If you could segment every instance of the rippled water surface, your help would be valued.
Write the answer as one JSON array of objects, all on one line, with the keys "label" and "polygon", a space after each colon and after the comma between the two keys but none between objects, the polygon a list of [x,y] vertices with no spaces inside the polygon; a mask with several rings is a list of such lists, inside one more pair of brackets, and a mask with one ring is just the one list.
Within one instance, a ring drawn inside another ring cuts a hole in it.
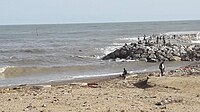
[{"label": "rippled water surface", "polygon": [[[148,22],[126,23],[117,23],[95,24],[76,24],[42,25],[34,25],[0,26],[0,85],[7,85],[27,83],[34,83],[45,82],[55,80],[66,80],[81,77],[100,76],[120,73],[125,66],[129,71],[137,72],[157,69],[157,63],[131,62],[122,62],[102,61],[101,57],[113,51],[126,43],[129,43],[137,41],[138,36],[149,35],[160,33],[172,32],[181,31],[200,31],[200,21],[177,21],[173,22]],[[181,63],[168,63],[169,68],[172,66],[180,66],[188,62]]]}]

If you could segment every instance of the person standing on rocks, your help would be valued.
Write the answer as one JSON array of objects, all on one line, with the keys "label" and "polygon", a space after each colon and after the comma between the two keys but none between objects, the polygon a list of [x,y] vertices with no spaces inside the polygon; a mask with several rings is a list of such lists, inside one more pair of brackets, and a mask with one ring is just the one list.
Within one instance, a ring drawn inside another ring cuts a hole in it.
[{"label": "person standing on rocks", "polygon": [[161,75],[159,76],[161,76],[165,75],[163,74],[165,69],[164,60],[160,63],[159,68],[161,72]]},{"label": "person standing on rocks", "polygon": [[146,35],[144,33],[144,35],[143,38],[144,36],[143,41],[146,41]]},{"label": "person standing on rocks", "polygon": [[166,43],[165,37],[163,35],[163,45],[167,44]]},{"label": "person standing on rocks", "polygon": [[140,40],[139,35],[138,37],[138,43]]},{"label": "person standing on rocks", "polygon": [[159,42],[159,37],[157,35],[156,40],[157,45]]}]

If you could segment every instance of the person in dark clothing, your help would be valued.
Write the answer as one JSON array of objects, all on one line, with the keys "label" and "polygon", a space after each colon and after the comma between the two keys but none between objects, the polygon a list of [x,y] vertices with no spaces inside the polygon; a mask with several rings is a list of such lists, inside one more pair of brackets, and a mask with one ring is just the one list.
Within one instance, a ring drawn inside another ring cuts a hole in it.
[{"label": "person in dark clothing", "polygon": [[143,38],[144,36],[143,40],[146,41],[146,35],[144,33],[144,35]]},{"label": "person in dark clothing", "polygon": [[156,44],[160,43],[159,42],[159,37],[157,35],[156,40]]},{"label": "person in dark clothing", "polygon": [[165,61],[162,61],[159,66],[159,68],[161,72],[161,76],[165,75],[163,74],[165,69],[164,62]]},{"label": "person in dark clothing", "polygon": [[126,69],[124,67],[124,70],[121,76],[122,77],[125,79],[127,74],[128,74]]},{"label": "person in dark clothing", "polygon": [[163,45],[167,44],[166,43],[164,35],[163,38]]}]

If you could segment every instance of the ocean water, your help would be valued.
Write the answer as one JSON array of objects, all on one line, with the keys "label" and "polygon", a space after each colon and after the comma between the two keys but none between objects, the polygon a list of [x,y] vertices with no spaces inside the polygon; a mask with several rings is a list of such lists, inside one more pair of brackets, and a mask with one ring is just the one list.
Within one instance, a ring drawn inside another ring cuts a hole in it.
[{"label": "ocean water", "polygon": [[[136,42],[138,37],[138,36],[149,35],[160,33],[183,31],[200,31],[200,21],[173,21],[171,22],[143,22],[121,23],[103,23],[95,24],[97,23],[85,24],[64,24],[42,25],[9,25],[0,26],[0,86],[22,84],[42,83],[51,81],[70,80],[76,78],[83,78],[97,76],[113,75],[121,73],[124,67],[130,72],[140,72],[157,70],[158,63],[149,63],[134,61],[126,62],[116,61],[118,62],[100,60],[102,57],[120,47],[126,43]],[[189,62],[167,62],[168,70],[188,63]]]}]

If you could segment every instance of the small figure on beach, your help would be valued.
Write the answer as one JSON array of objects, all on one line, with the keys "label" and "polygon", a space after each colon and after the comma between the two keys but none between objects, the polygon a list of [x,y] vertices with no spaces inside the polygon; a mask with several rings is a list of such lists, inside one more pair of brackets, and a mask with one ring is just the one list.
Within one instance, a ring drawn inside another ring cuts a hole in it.
[{"label": "small figure on beach", "polygon": [[146,38],[146,35],[144,33],[144,37],[143,35],[144,38],[143,39],[145,42]]},{"label": "small figure on beach", "polygon": [[161,72],[161,75],[159,76],[161,76],[165,75],[163,74],[165,69],[164,62],[164,60],[160,63],[159,68]]},{"label": "small figure on beach", "polygon": [[128,74],[126,69],[124,68],[122,75],[119,75],[125,79],[127,74]]}]

